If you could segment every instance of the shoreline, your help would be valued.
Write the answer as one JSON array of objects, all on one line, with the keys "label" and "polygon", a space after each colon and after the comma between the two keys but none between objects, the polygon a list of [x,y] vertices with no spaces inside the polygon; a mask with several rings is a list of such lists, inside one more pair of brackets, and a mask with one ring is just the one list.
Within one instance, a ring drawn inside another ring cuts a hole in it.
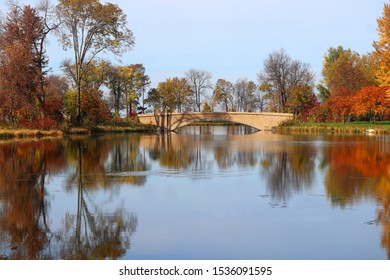
[{"label": "shoreline", "polygon": [[83,127],[75,127],[64,130],[56,129],[47,130],[33,129],[0,129],[0,140],[28,139],[51,137],[62,137],[70,135],[89,135],[100,134],[123,133],[149,133],[157,130],[153,127],[144,125],[140,125],[136,124],[131,126],[115,126],[111,125],[107,126],[102,125],[91,128]]},{"label": "shoreline", "polygon": [[[6,140],[53,137],[62,137],[72,135],[90,135],[122,133],[152,133],[157,131],[157,128],[149,125],[135,124],[130,125],[100,125],[92,128],[82,127],[74,127],[66,130],[54,129],[50,130],[30,129],[0,129],[0,140]],[[283,124],[278,127],[276,131],[285,134],[329,134],[362,135],[366,134],[371,135],[390,135],[390,123],[383,124],[357,123],[348,123],[344,124],[340,123],[303,123],[299,124]],[[237,125],[224,122],[200,122],[195,125],[209,126],[212,125]]]},{"label": "shoreline", "polygon": [[374,125],[370,123],[345,123],[347,124],[339,123],[300,123],[302,124],[280,125],[276,131],[283,133],[296,134],[324,134],[357,135],[390,135],[390,124],[387,123],[383,124],[379,123]]}]

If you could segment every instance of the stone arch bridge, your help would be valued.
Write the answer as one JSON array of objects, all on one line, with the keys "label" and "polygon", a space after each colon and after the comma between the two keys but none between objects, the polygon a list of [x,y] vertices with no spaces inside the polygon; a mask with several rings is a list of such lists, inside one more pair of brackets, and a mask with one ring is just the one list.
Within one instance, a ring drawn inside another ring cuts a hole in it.
[{"label": "stone arch bridge", "polygon": [[156,113],[152,114],[139,114],[138,116],[140,123],[156,126],[163,130],[174,131],[179,128],[200,121],[227,121],[250,126],[262,131],[275,129],[281,122],[292,119],[293,115],[284,113],[268,113],[246,112],[192,112],[190,113],[182,113],[160,114]]}]

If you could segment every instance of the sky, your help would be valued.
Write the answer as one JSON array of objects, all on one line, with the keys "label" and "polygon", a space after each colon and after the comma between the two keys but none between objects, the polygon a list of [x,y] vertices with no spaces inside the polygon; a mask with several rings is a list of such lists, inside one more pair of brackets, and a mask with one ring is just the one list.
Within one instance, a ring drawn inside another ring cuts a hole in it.
[{"label": "sky", "polygon": [[[324,53],[331,47],[343,46],[362,54],[373,51],[372,42],[378,38],[376,21],[382,14],[384,4],[389,2],[380,0],[206,0],[111,0],[107,2],[116,3],[127,15],[128,26],[135,34],[135,47],[123,56],[120,61],[113,57],[109,57],[113,64],[123,65],[141,63],[146,67],[146,73],[151,77],[152,87],[169,77],[184,77],[186,71],[193,69],[209,71],[212,75],[214,83],[219,77],[234,82],[241,77],[257,82],[257,75],[263,68],[264,61],[270,53],[283,49],[294,59],[310,64],[318,82],[321,78],[321,71]],[[51,38],[47,46],[50,63],[54,73],[60,74],[59,64],[66,58],[72,58],[71,53],[64,52],[55,38]],[[7,11],[7,0],[0,0],[0,10],[3,17]],[[34,6],[39,0],[18,0],[19,4],[29,4]],[[53,4],[57,1],[51,0]]]}]

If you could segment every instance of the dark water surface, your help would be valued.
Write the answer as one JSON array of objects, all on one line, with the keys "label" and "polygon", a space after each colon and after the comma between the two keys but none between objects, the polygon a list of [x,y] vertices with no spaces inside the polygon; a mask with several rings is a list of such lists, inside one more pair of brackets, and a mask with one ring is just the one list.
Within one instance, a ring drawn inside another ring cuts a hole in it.
[{"label": "dark water surface", "polygon": [[386,136],[340,136],[330,135],[294,136],[261,132],[253,133],[246,127],[212,127],[186,127],[179,134],[161,135],[111,135],[84,137],[69,137],[57,140],[0,141],[0,259],[245,259],[390,259],[390,138]]}]

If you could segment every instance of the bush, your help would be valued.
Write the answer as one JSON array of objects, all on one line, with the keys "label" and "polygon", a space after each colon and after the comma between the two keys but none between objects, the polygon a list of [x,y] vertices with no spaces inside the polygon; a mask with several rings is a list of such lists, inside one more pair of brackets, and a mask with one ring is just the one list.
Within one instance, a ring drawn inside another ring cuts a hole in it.
[{"label": "bush", "polygon": [[293,119],[288,119],[290,120],[286,120],[280,123],[279,126],[282,127],[298,126],[299,124],[299,122]]},{"label": "bush", "polygon": [[19,123],[19,127],[22,128],[28,129],[32,129],[49,130],[57,127],[57,122],[47,117],[43,118],[37,119],[33,121],[26,121]]}]

